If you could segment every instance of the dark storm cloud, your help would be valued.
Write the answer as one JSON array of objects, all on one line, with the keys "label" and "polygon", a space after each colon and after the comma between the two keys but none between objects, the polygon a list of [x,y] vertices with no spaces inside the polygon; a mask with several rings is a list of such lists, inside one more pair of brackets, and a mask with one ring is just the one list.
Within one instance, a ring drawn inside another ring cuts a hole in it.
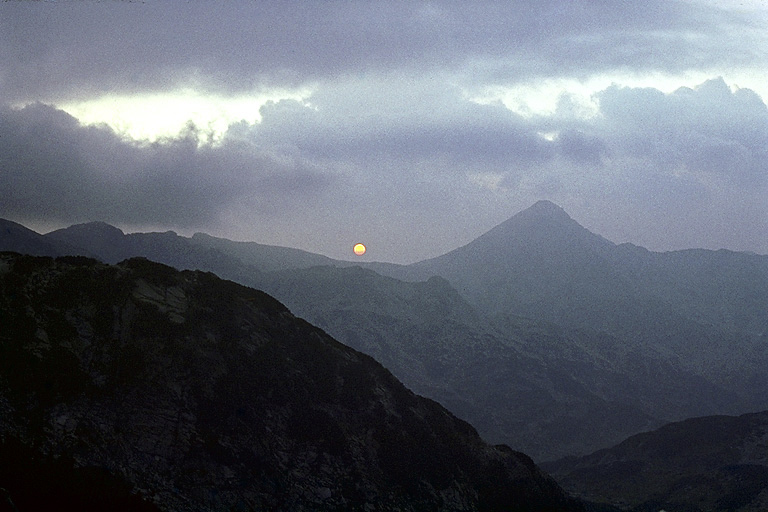
[{"label": "dark storm cloud", "polygon": [[333,177],[318,172],[298,159],[275,161],[246,144],[234,142],[218,146],[198,145],[200,135],[192,125],[179,136],[155,143],[139,145],[120,139],[107,127],[83,127],[71,116],[50,106],[35,104],[20,110],[4,108],[0,112],[0,217],[55,220],[61,222],[100,220],[122,224],[163,224],[184,228],[208,225],[234,202],[247,199],[255,212],[269,207],[276,198],[294,198],[313,194],[330,184]]},{"label": "dark storm cloud", "polygon": [[165,90],[185,86],[226,93],[250,92],[259,87],[289,87],[354,73],[403,69],[421,73],[433,70],[449,70],[491,83],[507,83],[529,77],[556,74],[586,75],[600,71],[632,68],[674,71],[726,61],[733,64],[734,58],[761,59],[760,55],[733,51],[732,34],[722,34],[722,26],[749,24],[748,20],[693,4],[658,0],[643,2],[577,0],[568,2],[550,0],[506,2],[233,2],[60,2],[8,2],[0,5],[0,88],[6,101],[42,100],[57,101],[109,93]]}]

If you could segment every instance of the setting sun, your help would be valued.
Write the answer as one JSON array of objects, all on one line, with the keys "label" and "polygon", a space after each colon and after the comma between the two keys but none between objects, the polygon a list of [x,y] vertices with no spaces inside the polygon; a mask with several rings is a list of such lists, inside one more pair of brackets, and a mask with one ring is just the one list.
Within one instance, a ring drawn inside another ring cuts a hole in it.
[{"label": "setting sun", "polygon": [[358,243],[354,245],[353,250],[354,253],[359,256],[363,255],[366,251],[366,249],[365,245],[361,243]]}]

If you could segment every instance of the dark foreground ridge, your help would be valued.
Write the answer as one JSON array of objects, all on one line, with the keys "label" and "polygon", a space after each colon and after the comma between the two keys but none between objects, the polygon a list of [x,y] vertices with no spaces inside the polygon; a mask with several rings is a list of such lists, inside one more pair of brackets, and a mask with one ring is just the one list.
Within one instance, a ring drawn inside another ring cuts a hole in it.
[{"label": "dark foreground ridge", "polygon": [[180,271],[142,259],[128,260],[114,266],[81,257],[48,258],[4,253],[0,255],[0,465],[0,506],[35,511],[47,495],[53,504],[65,493],[76,504],[80,494],[93,496],[82,509],[203,511],[210,510],[484,510],[558,511],[583,510],[525,456],[508,448],[484,444],[473,428],[434,402],[414,395],[373,359],[339,343],[319,329],[297,318],[270,296],[202,272]]}]

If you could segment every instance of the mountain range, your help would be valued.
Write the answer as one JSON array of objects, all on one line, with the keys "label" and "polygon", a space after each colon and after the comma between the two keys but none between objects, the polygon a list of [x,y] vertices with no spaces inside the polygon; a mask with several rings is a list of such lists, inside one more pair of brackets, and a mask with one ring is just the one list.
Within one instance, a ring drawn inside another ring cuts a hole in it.
[{"label": "mountain range", "polygon": [[51,255],[84,254],[111,263],[139,255],[182,269],[200,269],[266,291],[288,306],[293,313],[324,329],[342,343],[375,357],[415,392],[439,401],[456,415],[471,422],[488,441],[511,445],[540,461],[585,454],[617,443],[631,435],[690,417],[717,414],[739,414],[768,408],[768,256],[726,251],[693,250],[657,253],[628,244],[617,245],[583,228],[556,204],[541,200],[470,243],[439,257],[409,265],[344,262],[294,249],[225,240],[201,234],[186,238],[172,232],[127,234],[103,223],[83,224],[41,235],[9,222],[0,224],[0,248]]},{"label": "mountain range", "polygon": [[182,271],[138,257],[111,266],[83,256],[37,257],[0,252],[0,510],[152,510],[195,511],[221,510],[584,511],[583,505],[572,499],[528,457],[505,446],[484,444],[475,429],[432,400],[416,396],[374,359],[340,343],[320,329],[292,315],[286,307],[267,294],[200,271]]}]

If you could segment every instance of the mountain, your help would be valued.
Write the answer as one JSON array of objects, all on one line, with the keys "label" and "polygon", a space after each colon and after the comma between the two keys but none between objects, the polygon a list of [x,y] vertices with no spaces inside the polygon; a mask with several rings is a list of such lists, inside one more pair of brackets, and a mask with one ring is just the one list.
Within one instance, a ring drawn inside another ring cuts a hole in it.
[{"label": "mountain", "polygon": [[203,233],[195,233],[190,240],[198,245],[215,249],[220,252],[236,258],[246,264],[265,272],[296,268],[307,268],[315,266],[340,264],[339,261],[324,256],[293,248],[266,245],[253,242],[236,242],[221,238],[213,237]]},{"label": "mountain", "polygon": [[4,253],[0,255],[0,445],[1,468],[55,467],[55,473],[0,472],[0,485],[20,507],[33,487],[39,496],[60,485],[43,475],[78,475],[70,493],[88,492],[88,483],[102,481],[105,489],[119,489],[140,510],[155,506],[162,510],[583,510],[526,456],[506,447],[486,445],[474,429],[431,400],[414,395],[373,359],[336,341],[321,330],[292,315],[283,305],[264,293],[197,271],[181,271],[143,259],[131,259],[114,266],[83,257],[43,258]]},{"label": "mountain", "polygon": [[617,505],[621,510],[706,511],[749,511],[768,510],[768,411],[737,416],[713,416],[690,419],[666,425],[658,430],[633,436],[616,446],[582,457],[572,457],[543,465],[552,472],[565,488],[594,501]]},{"label": "mountain", "polygon": [[466,245],[441,256],[411,265],[412,270],[424,276],[439,275],[447,279],[474,304],[491,314],[510,312],[534,312],[550,321],[561,320],[568,299],[578,298],[578,304],[594,298],[622,296],[627,284],[613,271],[603,257],[614,245],[583,228],[558,206],[548,201],[539,201]]},{"label": "mountain", "polygon": [[[708,345],[723,344],[721,339],[737,332],[755,340],[768,334],[768,310],[760,305],[768,301],[768,256],[726,251],[695,250],[654,253],[630,244],[616,245],[586,230],[553,203],[541,200],[465,246],[438,257],[411,265],[411,271],[423,277],[439,275],[445,278],[474,305],[490,316],[511,314],[542,320],[566,327],[595,330],[621,336],[639,346],[655,343],[660,339],[679,337],[673,331],[689,332],[704,327]],[[703,333],[697,333],[689,338],[701,338]],[[670,347],[659,347],[663,352]]]},{"label": "mountain", "polygon": [[53,240],[27,228],[20,224],[4,219],[0,219],[0,251],[10,251],[26,254],[44,256],[83,255],[90,256],[93,254],[67,241],[57,240]]},{"label": "mountain", "polygon": [[512,316],[491,324],[444,279],[435,277],[423,282],[404,282],[361,268],[316,267],[265,274],[258,287],[279,298],[297,315],[326,330],[338,340],[379,360],[410,388],[437,401],[475,426],[488,441],[507,443],[541,460],[573,453],[584,453],[620,441],[633,433],[665,424],[664,418],[681,410],[724,410],[735,398],[692,374],[670,365],[648,360],[622,347],[620,341],[608,336],[567,330]]},{"label": "mountain", "polygon": [[[421,282],[403,282],[332,259],[333,266],[304,268],[308,263],[329,262],[327,258],[291,249],[217,239],[199,233],[188,239],[171,232],[126,234],[101,222],[74,226],[46,235],[88,247],[108,262],[139,255],[181,268],[205,269],[247,285],[263,289],[288,305],[294,313],[325,329],[342,342],[376,358],[415,391],[436,400],[477,427],[485,439],[510,444],[543,460],[571,453],[583,453],[613,443],[635,432],[665,423],[663,418],[655,417],[639,401],[654,402],[660,395],[644,375],[625,377],[616,369],[593,360],[579,342],[547,327],[521,328],[507,323],[502,330],[492,329],[484,317],[443,279],[432,279]],[[535,350],[533,356],[525,353],[543,339],[551,351],[567,355],[566,360]],[[631,403],[604,390],[633,390]],[[675,371],[668,379],[683,383],[690,378]],[[595,428],[595,418],[609,418]],[[665,403],[676,394],[664,395]],[[388,266],[400,272],[405,267]]]},{"label": "mountain", "polygon": [[116,262],[124,259],[123,255],[126,251],[127,239],[122,230],[103,222],[92,222],[73,225],[67,228],[56,230],[44,235],[46,239],[67,243],[77,246],[86,248],[105,262]]},{"label": "mountain", "polygon": [[723,251],[693,250],[656,253],[628,244],[616,245],[585,229],[554,203],[543,201],[515,215],[468,245],[434,259],[405,266],[343,262],[293,249],[219,239],[200,234],[187,239],[172,232],[123,234],[119,230],[98,224],[74,226],[45,236],[86,248],[102,260],[114,262],[140,255],[178,268],[201,269],[267,291],[300,316],[330,332],[337,340],[376,358],[411,388],[441,403],[462,418],[471,422],[487,440],[511,445],[543,461],[571,454],[584,454],[614,444],[635,433],[693,416],[746,413],[768,407],[768,256]]},{"label": "mountain", "polygon": [[[567,337],[582,339],[581,348],[591,355],[596,364],[606,363],[619,375],[640,377],[643,387],[653,383],[674,393],[674,399],[648,402],[641,398],[642,409],[651,417],[672,421],[694,416],[722,413],[735,414],[768,408],[768,307],[768,256],[726,251],[695,250],[655,253],[628,244],[616,245],[586,230],[553,203],[543,201],[514,216],[467,245],[439,257],[413,264],[410,271],[422,276],[439,275],[448,280],[498,331],[510,330],[510,319],[525,318],[562,328]],[[618,402],[637,403],[630,388]],[[676,383],[679,375],[688,376]],[[692,400],[682,399],[687,393]]]},{"label": "mountain", "polygon": [[45,239],[85,248],[98,259],[104,262],[113,264],[129,258],[142,257],[171,266],[181,270],[201,270],[213,272],[224,278],[247,284],[257,277],[260,270],[235,257],[229,255],[210,247],[195,243],[189,238],[180,236],[173,231],[125,234],[118,228],[102,222],[89,222],[50,232],[45,235]]},{"label": "mountain", "polygon": [[648,311],[656,319],[665,309],[669,311],[667,321],[676,317],[730,330],[747,328],[751,335],[762,335],[768,331],[768,310],[755,306],[768,297],[768,256],[726,251],[693,250],[656,253],[628,244],[616,245],[582,227],[559,207],[548,201],[540,201],[462,247],[441,256],[411,265],[410,271],[424,277],[439,275],[447,279],[472,303],[493,315],[513,312],[519,315],[543,319],[562,325],[616,332],[637,331],[638,317]]}]

